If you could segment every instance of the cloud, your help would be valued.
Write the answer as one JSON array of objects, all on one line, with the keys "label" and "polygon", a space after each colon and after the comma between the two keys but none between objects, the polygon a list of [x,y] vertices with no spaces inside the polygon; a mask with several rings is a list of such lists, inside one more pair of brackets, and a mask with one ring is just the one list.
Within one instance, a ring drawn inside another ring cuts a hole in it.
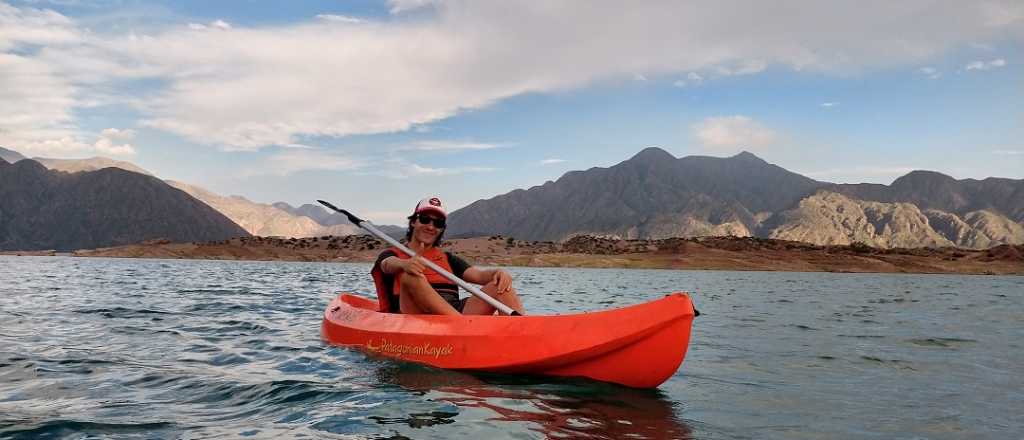
[{"label": "cloud", "polygon": [[414,142],[407,146],[400,148],[400,150],[431,151],[444,151],[449,152],[471,150],[487,150],[504,147],[500,144],[477,142],[456,141],[434,140],[426,140]]},{"label": "cloud", "polygon": [[636,81],[648,81],[648,79],[645,75],[637,73],[633,75],[633,79]]},{"label": "cloud", "polygon": [[72,20],[56,12],[31,8],[19,8],[0,2],[0,51],[5,51],[18,47],[28,45],[43,45],[77,43],[82,39],[82,34],[74,25]]},{"label": "cloud", "polygon": [[248,177],[259,175],[275,175],[284,176],[303,171],[343,171],[354,170],[364,167],[366,163],[360,160],[334,153],[321,150],[300,148],[296,149],[292,148],[273,154],[260,167],[247,169],[241,175]]},{"label": "cloud", "polygon": [[744,149],[755,150],[770,146],[775,143],[778,137],[775,132],[747,116],[737,115],[733,116],[711,117],[691,126],[694,137],[707,149],[732,151],[738,148]]},{"label": "cloud", "polygon": [[[54,101],[38,111],[30,107],[0,110],[0,121],[29,112],[34,122],[2,127],[4,136],[34,142],[79,137],[73,110],[95,102],[132,105],[143,115],[137,124],[170,132],[191,141],[228,150],[252,150],[295,143],[308,136],[336,137],[405,131],[526,93],[542,93],[584,88],[604,80],[708,72],[726,75],[755,75],[768,67],[838,74],[919,64],[966,44],[1024,39],[1023,7],[1019,1],[957,2],[879,2],[868,7],[855,3],[809,2],[800,6],[801,14],[778,14],[778,5],[757,1],[736,9],[714,1],[653,1],[631,5],[626,15],[617,1],[525,2],[510,10],[503,2],[477,1],[390,0],[392,14],[431,10],[413,17],[348,26],[323,18],[297,24],[235,27],[223,20],[201,25],[134,30],[138,33],[95,32],[56,12],[0,4],[0,54],[37,65],[41,77],[57,88],[31,92]],[[120,89],[122,83],[143,81],[153,86],[143,92]],[[0,103],[13,101],[6,77],[0,88]],[[38,46],[30,53],[15,51],[27,45]]]},{"label": "cloud", "polygon": [[932,67],[923,67],[919,69],[920,73],[924,75],[929,79],[935,80],[941,77],[943,75],[936,68]]},{"label": "cloud", "polygon": [[728,76],[753,74],[763,72],[767,67],[767,63],[762,60],[747,60],[749,61],[744,61],[734,66],[720,66],[715,69],[720,74]]},{"label": "cloud", "polygon": [[17,8],[0,2],[0,145],[17,149],[29,156],[49,156],[80,152],[91,149],[90,145],[82,141],[73,113],[77,103],[78,88],[61,73],[58,68],[21,49],[38,46],[78,44],[83,38],[70,19],[51,11],[28,8]]},{"label": "cloud", "polygon": [[207,24],[189,23],[188,28],[192,30],[205,30],[210,29],[229,30],[233,28],[229,23],[219,19]]},{"label": "cloud", "polygon": [[1000,150],[996,150],[992,151],[993,154],[1000,155],[1024,155],[1024,150],[1001,149]]},{"label": "cloud", "polygon": [[998,68],[1006,66],[1006,62],[1005,59],[999,58],[987,62],[981,61],[974,61],[966,65],[964,69],[968,71],[975,70],[989,70],[994,68]]},{"label": "cloud", "polygon": [[123,130],[114,128],[103,129],[99,138],[93,145],[96,151],[102,154],[117,155],[132,155],[136,152],[133,146],[128,143],[117,145],[116,142],[121,141],[126,141],[134,138],[135,134],[134,130],[126,129]]},{"label": "cloud", "polygon": [[673,82],[673,86],[682,88],[683,87],[700,85],[703,82],[704,78],[696,72],[691,72],[687,74],[686,79],[681,79]]},{"label": "cloud", "polygon": [[395,179],[405,179],[419,177],[437,177],[461,175],[471,173],[485,173],[498,171],[498,168],[473,166],[459,167],[438,168],[430,167],[398,160],[376,166],[374,170],[365,173]]},{"label": "cloud", "polygon": [[392,15],[424,8],[430,6],[435,6],[443,2],[440,0],[388,0],[389,7],[389,11]]},{"label": "cloud", "polygon": [[822,107],[828,109],[839,105],[839,103],[837,102],[825,102],[819,105]]},{"label": "cloud", "polygon": [[343,23],[352,23],[350,24],[364,23],[366,20],[354,17],[341,15],[329,14],[320,14],[315,16],[318,19],[332,22]]},{"label": "cloud", "polygon": [[424,167],[413,163],[411,175],[430,176],[442,176],[459,175],[469,173],[473,173],[492,172],[497,171],[497,168],[489,167],[462,167],[438,168]]},{"label": "cloud", "polygon": [[563,163],[567,161],[563,159],[553,158],[549,158],[551,159],[546,159],[539,161],[540,165],[549,165]]}]

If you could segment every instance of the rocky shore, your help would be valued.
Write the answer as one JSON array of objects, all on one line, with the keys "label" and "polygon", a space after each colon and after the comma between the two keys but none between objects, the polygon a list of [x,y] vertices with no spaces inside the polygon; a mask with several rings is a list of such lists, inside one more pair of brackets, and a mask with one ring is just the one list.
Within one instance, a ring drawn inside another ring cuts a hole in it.
[{"label": "rocky shore", "polygon": [[[880,249],[857,243],[847,246],[820,246],[791,241],[758,238],[720,237],[678,238],[658,240],[623,240],[580,235],[563,242],[526,241],[500,236],[447,240],[442,246],[480,265],[544,267],[644,268],[718,270],[805,271],[897,273],[1024,274],[1024,245],[1004,245],[985,250],[949,248]],[[330,236],[296,239],[249,237],[201,243],[173,243],[166,240],[155,240],[133,245],[77,251],[71,255],[83,257],[116,257],[347,262],[372,262],[386,244],[368,235]]]}]

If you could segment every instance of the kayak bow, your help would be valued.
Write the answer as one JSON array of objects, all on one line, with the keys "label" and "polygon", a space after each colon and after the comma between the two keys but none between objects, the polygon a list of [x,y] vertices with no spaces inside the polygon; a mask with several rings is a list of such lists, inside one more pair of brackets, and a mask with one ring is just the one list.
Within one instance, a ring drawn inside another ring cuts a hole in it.
[{"label": "kayak bow", "polygon": [[354,295],[341,294],[327,306],[322,325],[322,337],[329,343],[353,347],[372,353],[447,369],[504,373],[584,377],[640,388],[655,388],[673,375],[683,361],[687,350],[694,311],[690,298],[684,293],[674,293],[658,300],[611,310],[567,315],[481,316],[406,315],[377,312],[377,301]]}]

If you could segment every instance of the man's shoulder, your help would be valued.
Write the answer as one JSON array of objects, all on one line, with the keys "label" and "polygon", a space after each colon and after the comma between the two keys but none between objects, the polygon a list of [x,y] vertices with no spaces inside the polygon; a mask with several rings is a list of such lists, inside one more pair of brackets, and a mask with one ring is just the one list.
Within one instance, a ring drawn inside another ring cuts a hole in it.
[{"label": "man's shoulder", "polygon": [[445,250],[444,252],[449,261],[450,264],[456,264],[467,267],[471,267],[473,265],[467,261],[465,258],[463,258],[451,251]]},{"label": "man's shoulder", "polygon": [[398,253],[392,248],[386,248],[378,254],[376,261],[378,264],[385,259],[394,256],[398,256]]}]

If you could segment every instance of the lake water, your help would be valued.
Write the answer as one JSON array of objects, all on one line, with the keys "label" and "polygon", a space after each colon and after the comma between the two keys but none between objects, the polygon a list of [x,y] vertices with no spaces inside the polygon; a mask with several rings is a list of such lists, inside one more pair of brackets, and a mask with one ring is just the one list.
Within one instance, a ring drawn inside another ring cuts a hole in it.
[{"label": "lake water", "polygon": [[657,390],[635,390],[591,381],[462,374],[375,358],[320,342],[321,311],[337,291],[371,292],[367,264],[154,260],[0,256],[0,437],[27,438],[279,438],[449,438],[940,439],[1003,439],[1024,437],[1024,277],[580,269],[510,268],[530,313],[588,311],[648,301],[673,291],[690,291],[703,316],[695,319],[689,354],[677,374]]}]

